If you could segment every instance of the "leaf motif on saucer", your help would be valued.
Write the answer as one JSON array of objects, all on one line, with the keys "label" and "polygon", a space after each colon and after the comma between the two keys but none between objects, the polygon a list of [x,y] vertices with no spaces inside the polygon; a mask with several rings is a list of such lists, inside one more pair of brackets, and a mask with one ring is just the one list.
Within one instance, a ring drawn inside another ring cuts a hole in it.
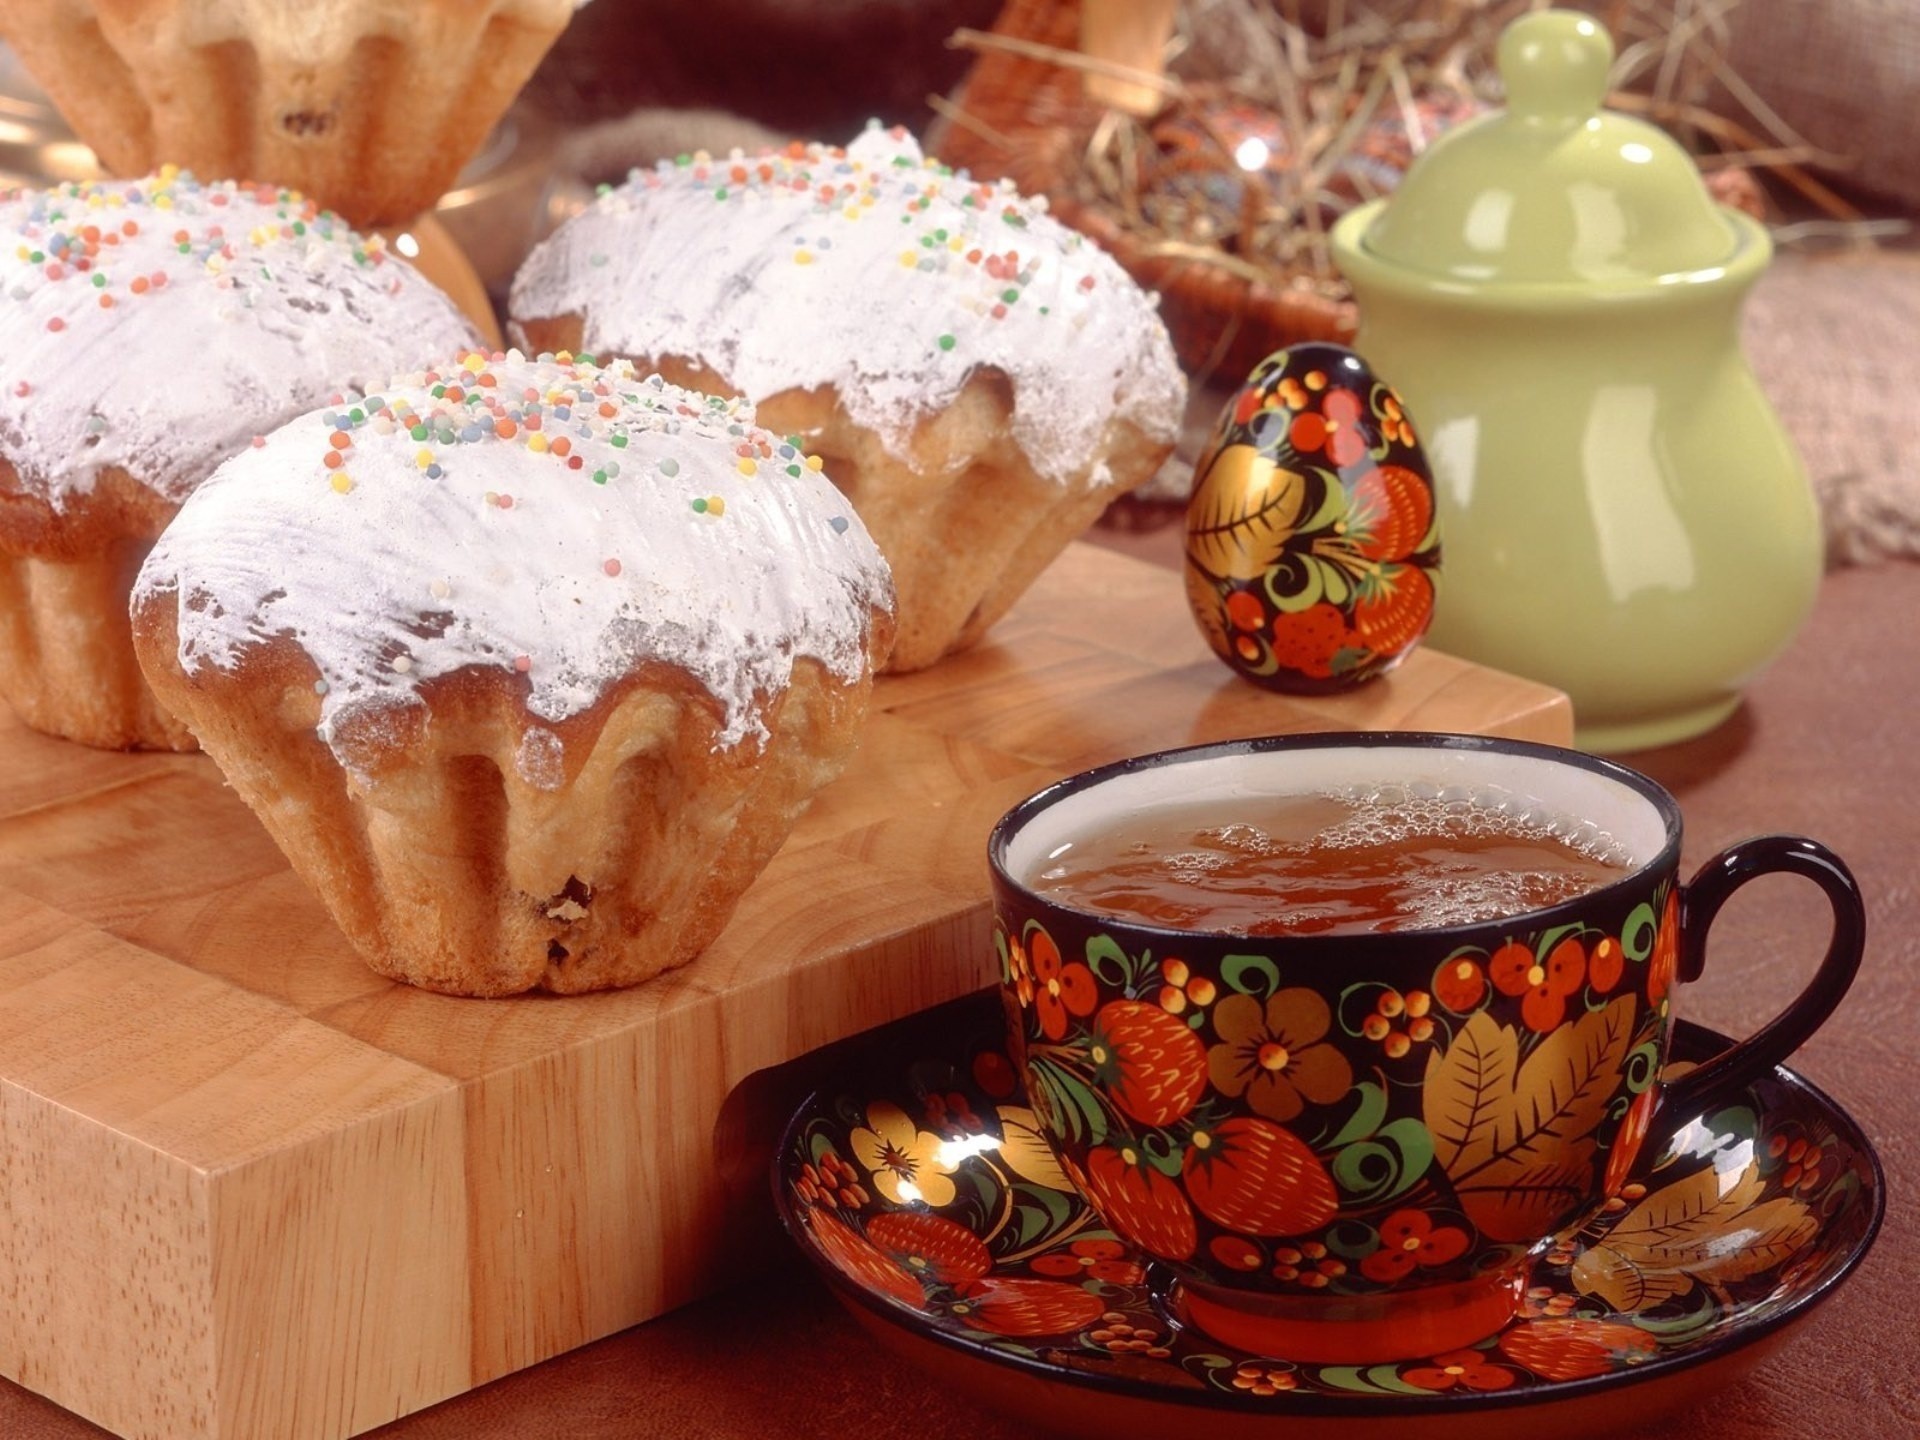
[{"label": "leaf motif on saucer", "polygon": [[1624,1313],[1643,1311],[1691,1292],[1697,1283],[1718,1285],[1752,1276],[1785,1263],[1814,1237],[1819,1223],[1802,1201],[1786,1194],[1758,1203],[1766,1185],[1757,1170],[1743,1171],[1733,1185],[1722,1192],[1723,1175],[1704,1169],[1649,1194],[1610,1229],[1604,1239],[1582,1253],[1571,1268],[1575,1287]]},{"label": "leaf motif on saucer", "polygon": [[1009,1169],[1022,1178],[1049,1190],[1072,1192],[1072,1184],[1040,1133],[1040,1119],[1030,1107],[999,1106],[997,1112],[1003,1131],[998,1155]]}]

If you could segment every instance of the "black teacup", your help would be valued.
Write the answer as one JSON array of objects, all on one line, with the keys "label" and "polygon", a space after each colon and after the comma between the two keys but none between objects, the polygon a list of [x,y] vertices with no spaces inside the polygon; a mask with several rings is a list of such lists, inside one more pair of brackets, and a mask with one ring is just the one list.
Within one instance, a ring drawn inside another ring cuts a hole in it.
[{"label": "black teacup", "polygon": [[[1864,943],[1864,907],[1845,864],[1815,841],[1774,835],[1733,845],[1680,884],[1681,814],[1673,797],[1643,774],[1582,753],[1508,740],[1419,734],[1280,737],[1175,750],[1105,766],[1056,783],[1008,812],[989,839],[997,941],[1013,1054],[1050,1147],[1105,1225],[1178,1276],[1185,1316],[1233,1345],[1302,1361],[1360,1363],[1440,1353],[1496,1332],[1517,1308],[1532,1257],[1616,1191],[1661,1112],[1698,1115],[1785,1059],[1827,1018],[1852,981]],[[1237,823],[1272,797],[1357,795],[1522,812],[1619,862],[1609,878],[1555,904],[1391,931],[1256,935],[1158,923],[1048,893],[1048,875],[1104,831],[1167,811]],[[1771,1024],[1685,1076],[1663,1082],[1676,982],[1697,978],[1712,917],[1746,880],[1779,870],[1806,875],[1826,893],[1835,921],[1827,955],[1806,990]]]}]

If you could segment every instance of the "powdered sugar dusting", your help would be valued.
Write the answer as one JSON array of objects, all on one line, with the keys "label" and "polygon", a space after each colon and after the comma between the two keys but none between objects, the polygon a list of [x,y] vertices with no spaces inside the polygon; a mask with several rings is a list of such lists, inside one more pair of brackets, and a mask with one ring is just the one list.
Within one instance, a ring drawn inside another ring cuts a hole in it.
[{"label": "powdered sugar dusting", "polygon": [[222,460],[262,432],[328,399],[476,341],[474,331],[452,302],[374,237],[363,237],[292,192],[230,183],[204,184],[170,167],[147,179],[0,192],[0,337],[4,337],[6,383],[0,386],[0,454],[13,464],[25,489],[59,508],[92,488],[102,467],[121,467],[168,499],[181,499]]},{"label": "powdered sugar dusting", "polygon": [[564,780],[564,746],[559,736],[551,730],[530,726],[523,735],[515,753],[515,768],[521,779],[536,789],[552,791],[560,789]]},{"label": "powdered sugar dusting", "polygon": [[1014,437],[1038,472],[1064,484],[1101,483],[1107,476],[1090,473],[1110,421],[1124,416],[1156,440],[1172,439],[1183,409],[1185,385],[1153,301],[1103,250],[1046,214],[1045,200],[1021,198],[1009,182],[980,183],[926,158],[906,131],[873,128],[845,150],[816,144],[755,156],[687,157],[632,174],[538,248],[515,279],[510,310],[518,320],[583,314],[585,347],[597,353],[695,358],[757,402],[789,389],[833,385],[848,413],[900,456],[914,423],[950,404],[974,369],[988,365],[1008,375],[1014,392]]},{"label": "powdered sugar dusting", "polygon": [[[891,606],[891,578],[865,530],[810,456],[754,425],[748,407],[692,394],[632,370],[508,352],[406,377],[350,409],[308,413],[226,462],[188,501],[154,548],[135,585],[136,607],[167,591],[179,595],[179,661],[188,673],[232,666],[270,636],[292,636],[320,671],[322,737],[348,714],[418,703],[421,683],[475,665],[526,676],[531,717],[555,722],[590,706],[613,681],[650,659],[682,666],[711,691],[724,709],[723,745],[766,734],[758,701],[785,690],[796,658],[808,656],[849,682],[864,670],[871,609]],[[537,786],[558,774],[560,752],[530,737],[517,766]]]}]

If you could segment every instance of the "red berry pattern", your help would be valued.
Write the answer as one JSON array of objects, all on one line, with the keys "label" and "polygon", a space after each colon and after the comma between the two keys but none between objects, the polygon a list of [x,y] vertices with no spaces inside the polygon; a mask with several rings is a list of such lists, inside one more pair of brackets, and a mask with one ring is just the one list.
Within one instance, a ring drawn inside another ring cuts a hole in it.
[{"label": "red berry pattern", "polygon": [[1245,1117],[1230,1119],[1207,1131],[1196,1132],[1184,1158],[1184,1180],[1195,1207],[1217,1224],[1240,1233],[1262,1236],[1302,1235],[1330,1221],[1339,1207],[1334,1185],[1319,1157],[1291,1132],[1269,1121]]},{"label": "red berry pattern", "polygon": [[1353,630],[1365,647],[1378,653],[1399,653],[1409,648],[1425,632],[1432,615],[1435,595],[1427,572],[1415,566],[1383,566],[1376,584],[1363,590],[1353,609]]},{"label": "red berry pattern", "polygon": [[1164,1126],[1184,1117],[1207,1086],[1207,1059],[1204,1045],[1186,1023],[1158,1006],[1142,1001],[1122,1000],[1104,1005],[1094,1020],[1094,1058],[1098,1074],[1117,1107],[1145,1125]]},{"label": "red berry pattern", "polygon": [[1353,645],[1353,632],[1342,609],[1323,600],[1301,611],[1279,613],[1272,622],[1272,654],[1277,664],[1317,678],[1328,678],[1332,673],[1332,662],[1338,652]]},{"label": "red berry pattern", "polygon": [[1134,1147],[1101,1146],[1088,1151],[1083,1187],[1102,1217],[1123,1240],[1154,1256],[1170,1260],[1186,1260],[1197,1249],[1198,1239],[1194,1215],[1178,1182],[1149,1163]]}]

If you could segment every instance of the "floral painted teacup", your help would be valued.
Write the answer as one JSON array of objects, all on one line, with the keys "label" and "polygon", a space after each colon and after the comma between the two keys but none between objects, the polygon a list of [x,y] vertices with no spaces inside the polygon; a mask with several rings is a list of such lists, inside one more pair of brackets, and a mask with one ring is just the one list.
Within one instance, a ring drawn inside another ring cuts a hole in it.
[{"label": "floral painted teacup", "polygon": [[[1767,836],[1730,847],[1680,884],[1681,817],[1675,800],[1646,776],[1581,753],[1503,740],[1437,735],[1310,736],[1234,742],[1144,756],[1070,777],[1026,800],[1001,819],[988,844],[1009,1044],[1049,1147],[1105,1226],[1174,1273],[1184,1319],[1246,1349],[1313,1363],[1363,1363],[1450,1351],[1499,1330],[1519,1305],[1532,1257],[1620,1189],[1662,1106],[1680,1116],[1701,1114],[1783,1060],[1825,1020],[1853,980],[1864,938],[1864,907],[1845,864],[1813,840]],[[1070,847],[1159,807],[1198,806],[1230,824],[1258,797],[1329,794],[1390,785],[1416,795],[1496,794],[1603,831],[1626,858],[1618,877],[1552,907],[1432,928],[1272,937],[1167,928],[1036,894],[1040,873]],[[1681,1077],[1662,1082],[1676,983],[1699,976],[1709,922],[1740,884],[1774,870],[1805,874],[1823,890],[1834,914],[1829,951],[1806,991],[1762,1031]]]}]

